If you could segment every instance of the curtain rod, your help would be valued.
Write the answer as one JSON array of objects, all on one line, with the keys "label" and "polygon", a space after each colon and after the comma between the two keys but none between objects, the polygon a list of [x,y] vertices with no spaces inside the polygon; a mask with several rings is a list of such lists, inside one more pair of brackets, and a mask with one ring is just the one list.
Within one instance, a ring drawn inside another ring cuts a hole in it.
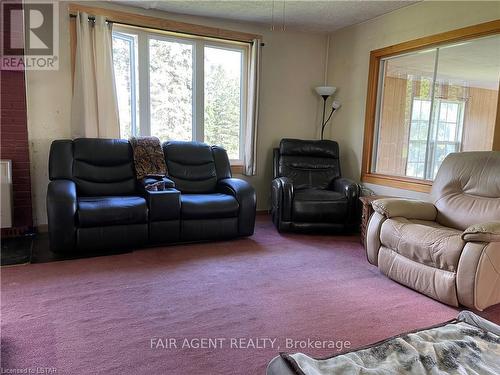
[{"label": "curtain rod", "polygon": [[[108,23],[122,25],[141,28],[145,28],[154,30],[165,31],[180,34],[196,36],[202,37],[222,40],[229,41],[234,41],[242,43],[253,44],[253,41],[244,41],[224,38],[213,36],[209,36],[201,34],[182,32],[170,30],[154,27],[147,27],[135,24],[128,23],[110,20],[106,19],[107,24]],[[88,16],[88,20],[95,21],[95,16]],[[69,14],[70,18],[75,18],[78,16],[75,14]],[[261,47],[265,46],[265,43],[260,43]]]}]

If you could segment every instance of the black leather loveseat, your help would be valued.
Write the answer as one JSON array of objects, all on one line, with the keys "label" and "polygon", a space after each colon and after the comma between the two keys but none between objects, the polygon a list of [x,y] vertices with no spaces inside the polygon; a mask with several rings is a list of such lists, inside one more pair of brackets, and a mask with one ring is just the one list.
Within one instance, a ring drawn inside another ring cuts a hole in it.
[{"label": "black leather loveseat", "polygon": [[187,241],[212,240],[252,235],[254,230],[256,202],[254,189],[245,181],[232,178],[228,157],[224,149],[195,142],[165,142],[163,147],[170,178],[165,191],[148,191],[136,180],[131,146],[127,140],[82,138],[73,140],[56,140],[51,145],[49,164],[49,183],[47,195],[47,204],[50,244],[51,249],[56,252],[113,250],[117,248],[138,247],[146,245]]},{"label": "black leather loveseat", "polygon": [[273,179],[271,188],[272,200],[272,206],[271,210],[273,222],[279,231],[298,230],[355,230],[359,221],[358,207],[359,185],[350,180],[341,177],[339,154],[339,148],[337,142],[327,140],[315,141],[291,139],[282,139],[279,148],[274,149],[273,160]]}]

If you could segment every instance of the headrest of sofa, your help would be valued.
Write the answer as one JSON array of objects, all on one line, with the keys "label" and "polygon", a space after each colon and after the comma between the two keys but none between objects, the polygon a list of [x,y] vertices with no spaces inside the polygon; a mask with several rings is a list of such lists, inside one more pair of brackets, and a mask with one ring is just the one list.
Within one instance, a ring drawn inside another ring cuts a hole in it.
[{"label": "headrest of sofa", "polygon": [[214,161],[211,147],[205,143],[185,141],[169,141],[163,143],[163,149],[167,162],[172,161],[185,165],[197,165],[206,164]]},{"label": "headrest of sofa", "polygon": [[317,157],[332,158],[339,159],[339,148],[337,142],[328,140],[310,140],[288,139],[282,139],[279,147],[281,155],[294,156],[304,156]]},{"label": "headrest of sofa", "polygon": [[133,162],[132,149],[130,144],[127,140],[121,139],[84,138],[78,138],[73,141],[74,159],[78,161],[83,161],[94,165],[111,166]]},{"label": "headrest of sofa", "polygon": [[449,154],[442,163],[433,184],[432,195],[434,199],[438,199],[447,194],[460,193],[481,197],[500,198],[500,152],[495,151],[489,152],[466,152]]},{"label": "headrest of sofa", "polygon": [[438,221],[445,225],[463,230],[471,225],[483,222],[500,220],[500,152],[492,151],[490,152],[471,152],[453,153],[447,156],[441,165],[432,188],[431,197],[438,210]]}]

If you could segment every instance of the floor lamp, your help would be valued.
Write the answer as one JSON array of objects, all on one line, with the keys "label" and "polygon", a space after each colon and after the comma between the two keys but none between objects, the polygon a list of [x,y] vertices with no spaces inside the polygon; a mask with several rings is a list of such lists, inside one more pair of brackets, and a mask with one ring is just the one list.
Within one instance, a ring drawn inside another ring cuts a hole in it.
[{"label": "floor lamp", "polygon": [[324,129],[333,114],[341,105],[338,101],[332,101],[332,109],[329,116],[325,122],[326,103],[327,99],[335,93],[337,87],[329,86],[320,86],[315,88],[315,91],[322,97],[324,101],[323,106],[323,110],[321,126],[321,140],[325,139],[324,138],[323,133],[324,133]]}]

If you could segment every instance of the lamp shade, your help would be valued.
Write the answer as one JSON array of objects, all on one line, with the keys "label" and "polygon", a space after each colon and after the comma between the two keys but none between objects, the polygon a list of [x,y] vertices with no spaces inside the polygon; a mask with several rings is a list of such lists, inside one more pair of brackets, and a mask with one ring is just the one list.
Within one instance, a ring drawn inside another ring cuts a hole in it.
[{"label": "lamp shade", "polygon": [[334,94],[336,90],[336,87],[330,86],[317,86],[319,87],[315,87],[315,91],[316,91],[318,95],[323,96],[330,96]]},{"label": "lamp shade", "polygon": [[332,103],[332,109],[335,110],[336,110],[341,107],[341,103],[338,101],[334,100]]}]

